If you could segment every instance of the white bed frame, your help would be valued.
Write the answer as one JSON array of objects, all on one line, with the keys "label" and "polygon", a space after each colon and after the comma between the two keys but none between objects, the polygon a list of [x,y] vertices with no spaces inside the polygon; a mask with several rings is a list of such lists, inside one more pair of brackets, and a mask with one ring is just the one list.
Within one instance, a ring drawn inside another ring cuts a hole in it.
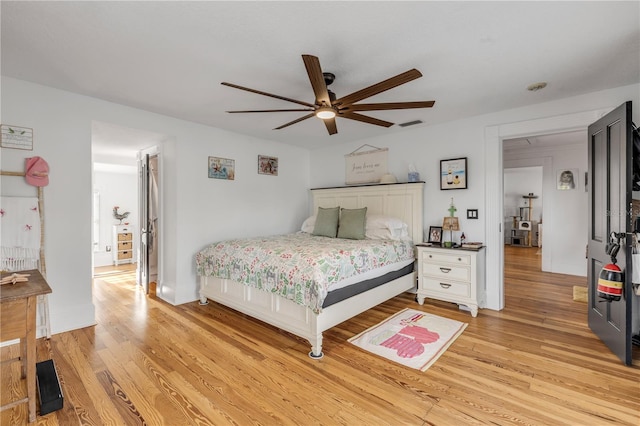
[{"label": "white bed frame", "polygon": [[[315,314],[311,309],[270,293],[231,280],[212,277],[201,277],[200,285],[200,303],[205,304],[210,299],[281,329],[308,340],[311,345],[310,358],[322,358],[322,332],[332,327],[416,286],[416,273],[414,272],[323,309],[321,313]],[[382,214],[399,218],[407,224],[414,243],[423,242],[423,198],[424,182],[417,183],[361,186],[318,189],[312,189],[313,202],[312,215],[316,212],[318,207],[330,207],[359,208],[367,206],[367,214]]]}]

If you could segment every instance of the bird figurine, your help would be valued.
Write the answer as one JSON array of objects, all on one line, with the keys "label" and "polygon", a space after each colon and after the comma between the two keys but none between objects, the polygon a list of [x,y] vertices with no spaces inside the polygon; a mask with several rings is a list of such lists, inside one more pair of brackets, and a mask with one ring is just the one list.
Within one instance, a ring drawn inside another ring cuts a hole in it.
[{"label": "bird figurine", "polygon": [[118,213],[119,206],[114,206],[113,211],[113,216],[120,221],[120,224],[122,224],[122,220],[127,218],[129,216],[130,212],[128,212]]}]

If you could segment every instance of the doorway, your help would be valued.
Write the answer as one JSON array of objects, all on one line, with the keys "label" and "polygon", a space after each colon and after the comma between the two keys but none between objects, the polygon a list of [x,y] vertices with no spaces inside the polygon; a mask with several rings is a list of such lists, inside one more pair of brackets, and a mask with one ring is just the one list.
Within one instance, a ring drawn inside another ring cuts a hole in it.
[{"label": "doorway", "polygon": [[[571,275],[586,276],[586,266],[584,254],[586,245],[587,213],[587,194],[584,178],[587,167],[587,138],[586,129],[503,140],[503,171],[504,242],[511,245],[531,247],[538,247],[543,234],[546,242],[538,253],[541,259],[541,271]],[[568,172],[575,175],[573,185],[567,186],[558,182],[559,177]]]},{"label": "doorway", "polygon": [[[92,154],[93,168],[92,185],[94,190],[93,197],[93,215],[92,219],[93,241],[92,254],[94,274],[127,269],[139,266],[140,237],[139,182],[138,156],[143,150],[160,153],[160,146],[168,139],[165,135],[98,121],[92,121]],[[123,222],[128,222],[133,230],[132,247],[133,254],[131,264],[114,264],[113,251],[117,243],[113,241],[112,227],[119,223],[111,210],[116,206],[120,207],[120,212],[129,212],[128,216]],[[158,156],[155,167],[155,182],[160,182]],[[160,188],[156,186],[155,198],[160,199]],[[156,253],[159,253],[160,237],[155,245]],[[160,272],[156,263],[156,271]],[[156,276],[156,281],[160,279]]]},{"label": "doorway", "polygon": [[151,293],[155,294],[160,275],[159,266],[162,234],[160,200],[161,195],[160,168],[160,152],[158,146],[140,151],[138,155],[139,183],[139,202],[140,244],[137,282],[144,290],[146,294]]},{"label": "doorway", "polygon": [[[504,192],[503,172],[504,164],[503,142],[510,139],[556,134],[580,131],[584,132],[586,141],[586,129],[594,121],[608,111],[603,109],[570,114],[559,117],[553,117],[510,123],[487,127],[485,131],[485,154],[486,189],[485,202],[486,208],[485,223],[487,246],[486,280],[487,284],[487,308],[501,311],[504,307],[504,236],[502,219],[504,212],[503,202]],[[548,212],[549,205],[555,205],[557,200],[551,200],[546,188],[555,188],[555,166],[561,166],[552,161],[549,166],[553,172],[546,173],[546,165],[543,180],[545,199],[543,215],[544,219],[544,237],[543,266],[547,257],[555,261],[551,248],[561,254],[570,252],[584,256],[585,245],[580,246],[580,240],[565,237],[568,235],[585,234],[586,223],[577,231],[568,231],[558,226]],[[551,196],[564,199],[571,199],[555,191]],[[575,221],[568,221],[570,228],[581,226]],[[550,241],[550,237],[555,237],[558,247]],[[574,197],[580,197],[578,190],[571,193]],[[550,232],[549,227],[555,228],[555,232]],[[575,262],[571,262],[571,267],[576,267]],[[584,193],[584,181],[581,187]],[[586,270],[584,264],[581,271]],[[542,154],[539,158],[546,158]],[[586,159],[586,147],[584,153]]]}]

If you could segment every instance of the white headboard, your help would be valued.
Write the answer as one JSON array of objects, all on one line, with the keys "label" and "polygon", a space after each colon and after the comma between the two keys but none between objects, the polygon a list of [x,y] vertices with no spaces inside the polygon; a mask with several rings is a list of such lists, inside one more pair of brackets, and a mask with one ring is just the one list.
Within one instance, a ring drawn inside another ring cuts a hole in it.
[{"label": "white headboard", "polygon": [[311,189],[313,197],[313,208],[311,214],[315,214],[318,207],[334,207],[338,206],[351,209],[367,207],[367,214],[381,214],[398,218],[407,224],[409,232],[415,244],[423,241],[423,203],[424,181],[415,183],[370,185],[361,186]]}]

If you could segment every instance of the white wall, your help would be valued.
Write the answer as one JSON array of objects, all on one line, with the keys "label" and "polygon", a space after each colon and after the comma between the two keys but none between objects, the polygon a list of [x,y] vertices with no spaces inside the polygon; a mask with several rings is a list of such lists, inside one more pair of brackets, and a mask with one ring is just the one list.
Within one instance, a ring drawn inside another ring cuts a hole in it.
[{"label": "white wall", "polygon": [[107,251],[107,246],[111,246],[112,250],[117,250],[117,243],[113,241],[113,226],[121,222],[113,217],[113,206],[119,206],[119,212],[131,212],[125,221],[130,223],[136,231],[133,236],[134,240],[134,248],[139,247],[138,206],[138,180],[135,167],[131,167],[132,170],[114,171],[94,171],[93,180],[93,187],[100,195],[100,231],[98,251],[94,252],[94,267],[109,265],[113,264],[113,251]]},{"label": "white wall", "polygon": [[[471,124],[464,122],[449,123],[433,126],[416,128],[410,127],[404,132],[365,141],[375,147],[388,148],[388,168],[397,178],[399,182],[407,182],[409,163],[414,165],[420,174],[420,179],[426,182],[425,189],[425,205],[423,222],[426,230],[430,226],[442,226],[443,217],[449,215],[448,209],[453,197],[462,230],[468,241],[483,241],[484,235],[484,150],[481,124],[474,124],[472,120]],[[323,148],[313,151],[311,162],[311,186],[316,187],[345,185],[345,156],[362,145],[363,140],[340,146]],[[440,160],[458,158],[467,156],[468,188],[463,190],[440,190],[439,176]],[[477,220],[466,219],[466,209],[479,209],[479,216]],[[428,116],[428,111],[423,114]]]},{"label": "white wall", "polygon": [[[50,165],[50,184],[45,189],[45,203],[47,279],[53,290],[49,299],[52,331],[57,333],[94,324],[95,318],[91,290],[91,236],[92,180],[91,130],[93,120],[167,135],[167,140],[162,145],[163,213],[163,276],[158,288],[158,295],[173,304],[197,300],[197,283],[194,257],[197,251],[213,241],[229,237],[282,233],[297,230],[309,211],[309,152],[305,150],[220,130],[2,76],[2,122],[34,129],[34,151],[2,149],[0,162],[3,170],[23,170],[25,156],[42,156]],[[232,181],[209,179],[207,175],[207,156],[218,156],[236,160],[236,179]],[[257,175],[257,158],[259,154],[279,157],[279,176]],[[2,179],[2,191],[17,191],[22,182]]]},{"label": "white wall", "polygon": [[505,219],[510,218],[515,215],[519,215],[520,207],[528,207],[528,200],[522,196],[532,193],[539,198],[534,199],[531,217],[527,219],[539,222],[542,218],[543,195],[542,190],[543,172],[542,167],[538,166],[528,167],[508,168],[505,163],[504,176],[504,213]]}]

